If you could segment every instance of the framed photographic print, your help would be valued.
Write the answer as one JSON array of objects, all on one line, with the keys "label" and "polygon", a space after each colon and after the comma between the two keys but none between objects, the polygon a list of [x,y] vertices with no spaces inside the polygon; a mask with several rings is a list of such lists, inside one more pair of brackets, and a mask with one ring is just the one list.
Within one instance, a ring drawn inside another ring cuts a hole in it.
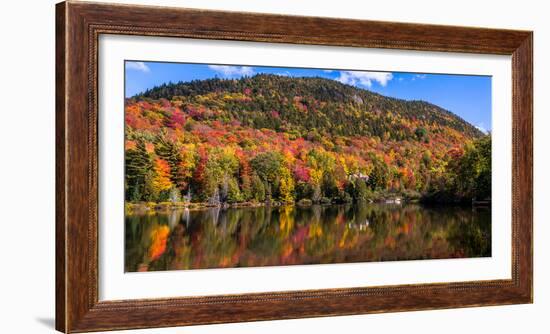
[{"label": "framed photographic print", "polygon": [[56,329],[66,332],[76,332],[463,307],[531,303],[532,295],[532,32],[475,28],[90,3],[69,1],[57,4],[56,152]]}]

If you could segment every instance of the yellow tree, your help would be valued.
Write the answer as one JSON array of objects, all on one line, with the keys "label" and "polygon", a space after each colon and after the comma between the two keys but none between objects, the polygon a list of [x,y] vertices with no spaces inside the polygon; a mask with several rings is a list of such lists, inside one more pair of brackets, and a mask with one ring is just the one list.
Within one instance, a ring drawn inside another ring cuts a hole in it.
[{"label": "yellow tree", "polygon": [[281,200],[288,203],[294,201],[294,189],[295,187],[294,180],[289,169],[285,165],[279,169],[280,183],[280,194]]},{"label": "yellow tree", "polygon": [[153,179],[153,185],[155,192],[159,193],[163,191],[171,189],[173,185],[170,179],[170,167],[167,161],[159,158],[155,158],[154,165],[155,175]]}]

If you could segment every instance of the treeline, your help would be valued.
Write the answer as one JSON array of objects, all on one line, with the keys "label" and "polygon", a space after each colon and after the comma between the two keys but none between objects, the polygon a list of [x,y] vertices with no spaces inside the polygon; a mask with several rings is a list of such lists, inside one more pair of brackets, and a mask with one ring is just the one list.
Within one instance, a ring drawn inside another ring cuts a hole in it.
[{"label": "treeline", "polygon": [[362,156],[328,151],[323,146],[309,145],[300,145],[294,151],[292,146],[272,145],[272,149],[248,150],[233,144],[214,146],[204,143],[181,143],[171,140],[164,130],[147,142],[147,135],[133,133],[126,146],[126,199],[133,202],[144,201],[179,201],[186,200],[195,202],[226,203],[275,201],[286,202],[304,201],[315,203],[340,203],[374,199],[391,192],[394,196],[423,197],[428,201],[455,202],[490,197],[491,181],[491,136],[482,137],[461,147],[451,149],[440,159],[434,159],[429,149],[423,152],[419,161],[408,161],[394,158],[390,160],[373,152],[369,152],[363,161]]}]

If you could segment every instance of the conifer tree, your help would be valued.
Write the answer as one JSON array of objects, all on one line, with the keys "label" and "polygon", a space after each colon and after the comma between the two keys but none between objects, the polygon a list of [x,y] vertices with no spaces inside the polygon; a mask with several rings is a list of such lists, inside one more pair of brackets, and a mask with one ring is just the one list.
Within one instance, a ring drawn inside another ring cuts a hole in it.
[{"label": "conifer tree", "polygon": [[151,158],[145,147],[145,143],[143,139],[138,139],[135,148],[127,150],[125,156],[125,166],[127,186],[126,197],[127,200],[136,201],[144,200],[146,177],[147,173],[152,167]]}]

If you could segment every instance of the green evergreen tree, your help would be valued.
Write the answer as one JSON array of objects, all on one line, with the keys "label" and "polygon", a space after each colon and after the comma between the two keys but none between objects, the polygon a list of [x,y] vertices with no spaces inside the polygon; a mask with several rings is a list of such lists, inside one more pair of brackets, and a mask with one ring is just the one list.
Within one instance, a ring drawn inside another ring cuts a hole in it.
[{"label": "green evergreen tree", "polygon": [[255,173],[252,177],[251,188],[252,198],[257,201],[260,202],[264,202],[266,199],[266,192],[263,181],[258,177]]},{"label": "green evergreen tree", "polygon": [[125,156],[125,167],[127,187],[126,195],[126,199],[130,201],[138,201],[145,200],[146,188],[146,178],[147,174],[152,168],[152,163],[151,158],[146,149],[144,140],[138,139],[136,142],[136,147],[132,149],[127,150]]}]

